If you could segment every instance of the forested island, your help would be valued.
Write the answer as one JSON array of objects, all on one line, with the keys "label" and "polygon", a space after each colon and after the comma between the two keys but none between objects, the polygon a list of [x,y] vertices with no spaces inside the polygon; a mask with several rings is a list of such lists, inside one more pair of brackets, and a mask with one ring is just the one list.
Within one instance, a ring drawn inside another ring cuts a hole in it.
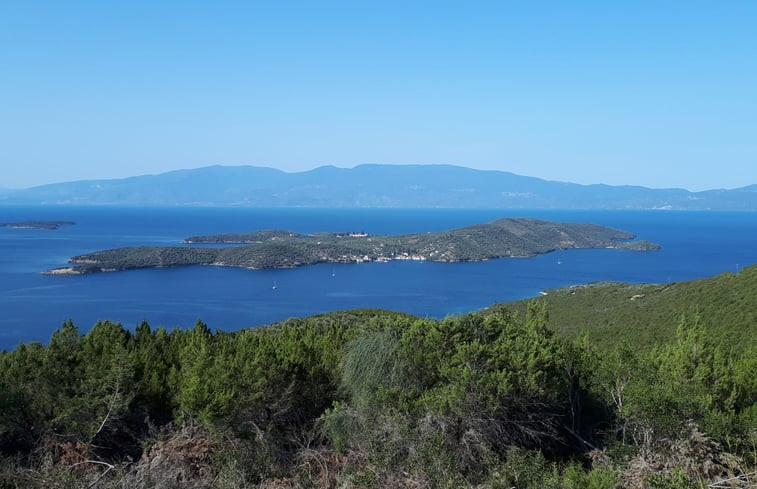
[{"label": "forested island", "polygon": [[339,311],[235,332],[213,331],[200,321],[191,330],[154,328],[145,322],[133,328],[102,320],[84,335],[69,321],[53,333],[48,345],[28,342],[0,355],[0,488],[258,489],[415,488],[444,489],[639,489],[754,488],[757,484],[757,294],[757,266],[703,280],[657,285],[597,284],[549,291],[537,301],[495,305],[479,312],[437,320],[382,310]]},{"label": "forested island", "polygon": [[27,229],[50,230],[56,230],[63,226],[75,225],[75,223],[71,221],[22,221],[18,222],[0,222],[0,227],[6,227],[16,229]]},{"label": "forested island", "polygon": [[253,269],[276,268],[290,268],[321,263],[352,263],[397,260],[425,260],[443,262],[478,261],[508,257],[528,257],[557,250],[577,248],[612,248],[647,251],[660,249],[659,245],[645,241],[631,241],[634,237],[633,233],[593,224],[564,223],[525,218],[505,218],[490,223],[474,225],[443,232],[376,236],[361,232],[303,234],[279,230],[265,230],[251,233],[188,237],[186,243],[245,244],[241,246],[216,248],[184,246],[154,247],[131,247],[99,251],[73,257],[68,261],[75,266],[48,270],[47,274],[80,274],[128,270],[132,269],[194,265],[207,265],[241,267]]}]

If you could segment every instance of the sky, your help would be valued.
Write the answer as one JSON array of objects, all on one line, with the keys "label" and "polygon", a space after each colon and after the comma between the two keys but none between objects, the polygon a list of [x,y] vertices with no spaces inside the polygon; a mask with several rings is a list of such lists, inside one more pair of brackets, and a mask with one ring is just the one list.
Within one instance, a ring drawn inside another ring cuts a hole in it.
[{"label": "sky", "polygon": [[124,177],[218,164],[267,166],[294,172],[326,165],[350,167],[365,163],[418,164],[444,163],[579,183],[625,184],[689,189],[736,188],[757,182],[757,1],[471,1],[292,2],[284,1],[1,0],[0,5],[0,188],[21,188],[62,181]]}]

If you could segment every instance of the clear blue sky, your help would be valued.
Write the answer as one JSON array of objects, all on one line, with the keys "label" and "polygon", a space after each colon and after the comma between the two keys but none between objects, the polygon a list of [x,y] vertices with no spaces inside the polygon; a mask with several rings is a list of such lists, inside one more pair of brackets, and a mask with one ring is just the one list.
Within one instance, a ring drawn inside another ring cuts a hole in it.
[{"label": "clear blue sky", "polygon": [[151,1],[1,0],[0,17],[0,187],[16,188],[68,180],[120,177],[216,164],[269,166],[295,172],[329,164],[348,168],[363,163],[447,163],[581,183],[637,184],[654,187],[731,188],[757,183],[757,1],[565,1],[421,2]]}]

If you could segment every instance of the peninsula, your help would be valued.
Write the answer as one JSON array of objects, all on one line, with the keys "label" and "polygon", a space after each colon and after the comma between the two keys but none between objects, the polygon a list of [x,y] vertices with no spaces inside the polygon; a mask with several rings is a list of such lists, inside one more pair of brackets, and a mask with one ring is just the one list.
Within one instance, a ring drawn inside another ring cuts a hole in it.
[{"label": "peninsula", "polygon": [[76,223],[69,221],[23,221],[19,222],[0,222],[0,227],[6,227],[16,229],[27,229],[50,230],[56,230],[63,226],[72,225]]},{"label": "peninsula", "polygon": [[644,241],[631,241],[634,237],[633,233],[593,224],[563,223],[526,218],[505,218],[490,223],[474,225],[442,232],[376,236],[361,232],[303,234],[279,230],[268,230],[242,234],[230,234],[190,237],[184,240],[188,244],[243,244],[239,246],[211,248],[192,246],[131,247],[99,251],[73,257],[69,261],[73,266],[48,270],[47,274],[80,274],[129,270],[133,269],[197,265],[232,266],[254,269],[275,268],[290,268],[321,263],[383,262],[393,260],[425,260],[443,262],[477,261],[509,257],[529,257],[557,250],[579,248],[613,248],[645,251],[661,249],[659,245]]}]

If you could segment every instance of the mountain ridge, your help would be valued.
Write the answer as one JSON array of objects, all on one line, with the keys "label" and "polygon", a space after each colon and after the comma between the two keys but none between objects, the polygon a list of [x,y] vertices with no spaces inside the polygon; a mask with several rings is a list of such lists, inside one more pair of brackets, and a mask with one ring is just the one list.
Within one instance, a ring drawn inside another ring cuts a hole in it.
[{"label": "mountain ridge", "polygon": [[636,185],[580,184],[524,176],[501,170],[481,170],[446,164],[414,165],[364,164],[351,168],[340,168],[328,165],[301,172],[287,172],[269,167],[217,165],[116,179],[84,180],[45,185],[0,194],[0,204],[179,206],[203,205],[218,206],[289,207],[508,208],[533,209],[645,209],[696,210],[757,210],[757,184],[734,189],[717,189],[694,192],[679,188],[650,188]]}]

